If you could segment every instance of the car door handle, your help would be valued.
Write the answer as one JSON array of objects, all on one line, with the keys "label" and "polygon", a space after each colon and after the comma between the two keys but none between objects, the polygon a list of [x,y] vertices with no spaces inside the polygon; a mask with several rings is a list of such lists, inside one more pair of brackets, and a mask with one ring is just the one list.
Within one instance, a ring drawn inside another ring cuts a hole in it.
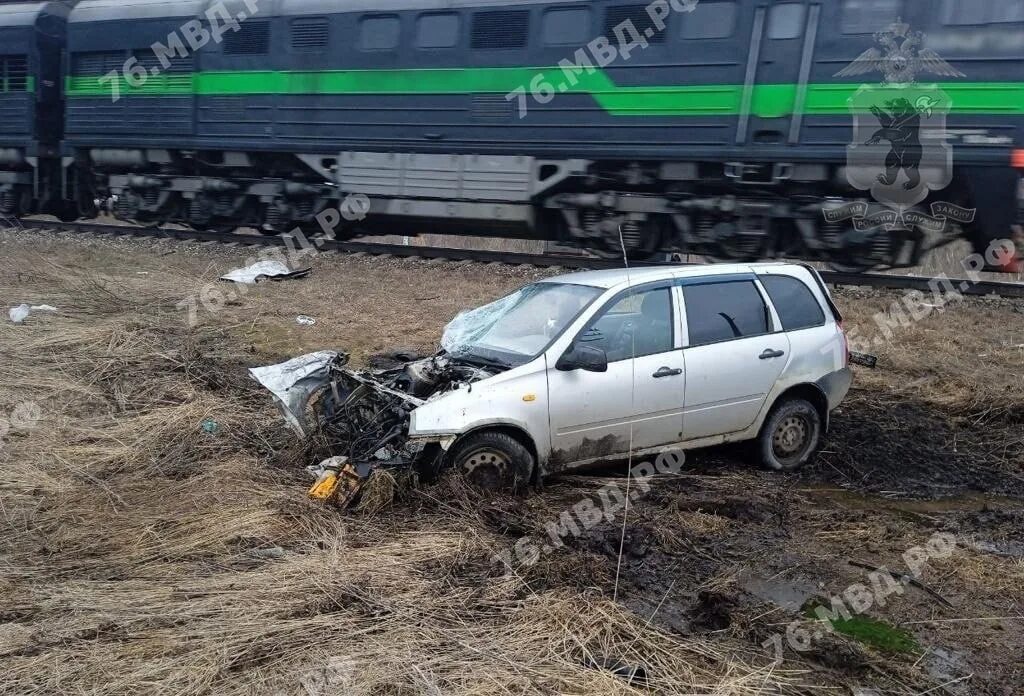
[{"label": "car door handle", "polygon": [[681,375],[684,371],[681,369],[672,369],[667,367],[663,367],[653,374],[653,377],[657,379]]},{"label": "car door handle", "polygon": [[784,356],[786,352],[779,350],[767,349],[759,356],[761,360],[767,360],[771,359],[780,358]]}]

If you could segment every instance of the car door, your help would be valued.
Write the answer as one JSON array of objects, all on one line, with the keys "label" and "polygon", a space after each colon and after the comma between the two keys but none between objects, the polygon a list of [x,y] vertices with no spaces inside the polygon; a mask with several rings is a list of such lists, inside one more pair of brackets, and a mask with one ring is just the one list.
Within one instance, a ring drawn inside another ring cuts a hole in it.
[{"label": "car door", "polygon": [[685,364],[686,374],[683,422],[685,440],[692,440],[743,431],[754,423],[776,381],[781,375],[789,359],[790,347],[788,336],[774,328],[780,326],[754,275],[741,274],[730,276],[681,279],[685,310],[683,314],[686,332]]},{"label": "car door", "polygon": [[575,462],[627,454],[632,443],[633,451],[678,442],[682,439],[682,413],[685,377],[678,318],[670,280],[625,291],[605,303],[573,341],[600,348],[608,354],[608,372],[561,371],[549,368],[549,402],[553,469]]}]

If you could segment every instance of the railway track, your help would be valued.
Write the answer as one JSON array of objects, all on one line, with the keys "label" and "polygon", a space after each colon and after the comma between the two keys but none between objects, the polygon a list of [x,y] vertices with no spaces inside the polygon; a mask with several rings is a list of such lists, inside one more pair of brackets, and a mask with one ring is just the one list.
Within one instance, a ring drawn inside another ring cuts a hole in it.
[{"label": "railway track", "polygon": [[[413,246],[336,240],[313,236],[310,241],[315,243],[320,252],[329,252],[417,258],[533,266],[551,268],[559,267],[571,270],[592,270],[621,267],[621,261],[591,257],[555,254],[531,254],[510,252]],[[0,227],[63,231],[81,234],[146,237],[258,247],[274,246],[293,247],[297,245],[296,239],[288,235],[265,236],[171,228],[144,227],[93,222],[61,222],[49,220],[19,219],[0,222]],[[939,284],[931,277],[890,275],[875,273],[859,274],[821,271],[824,280],[831,285],[854,286],[887,289],[917,290],[928,293],[956,292],[964,295],[1024,298],[1024,282],[974,281],[965,278],[949,279]]]}]

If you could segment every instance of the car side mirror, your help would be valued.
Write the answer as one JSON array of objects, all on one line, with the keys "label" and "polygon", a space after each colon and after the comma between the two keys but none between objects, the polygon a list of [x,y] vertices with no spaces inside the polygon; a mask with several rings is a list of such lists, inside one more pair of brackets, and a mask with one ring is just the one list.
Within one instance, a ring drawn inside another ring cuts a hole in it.
[{"label": "car side mirror", "polygon": [[568,372],[578,370],[603,373],[608,371],[608,359],[606,351],[600,348],[584,344],[575,344],[562,356],[556,364],[556,370]]}]

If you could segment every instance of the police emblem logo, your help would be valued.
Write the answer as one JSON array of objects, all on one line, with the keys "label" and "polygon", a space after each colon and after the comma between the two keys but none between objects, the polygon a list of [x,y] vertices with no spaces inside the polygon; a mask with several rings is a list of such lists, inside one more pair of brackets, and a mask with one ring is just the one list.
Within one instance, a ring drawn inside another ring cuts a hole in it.
[{"label": "police emblem logo", "polygon": [[835,76],[844,77],[873,73],[882,73],[882,83],[862,86],[848,101],[853,120],[853,138],[847,149],[847,180],[857,189],[871,192],[872,197],[890,210],[868,216],[864,206],[858,206],[855,223],[860,228],[875,227],[867,217],[886,222],[889,228],[911,225],[934,231],[941,231],[950,217],[961,223],[973,220],[974,213],[949,204],[932,202],[930,215],[912,209],[927,199],[931,192],[944,190],[953,179],[953,149],[947,142],[947,116],[952,106],[950,96],[936,85],[918,83],[918,76],[924,74],[946,77],[964,77],[962,73],[931,50],[923,47],[924,35],[900,21],[874,36],[878,46],[867,50]]}]

